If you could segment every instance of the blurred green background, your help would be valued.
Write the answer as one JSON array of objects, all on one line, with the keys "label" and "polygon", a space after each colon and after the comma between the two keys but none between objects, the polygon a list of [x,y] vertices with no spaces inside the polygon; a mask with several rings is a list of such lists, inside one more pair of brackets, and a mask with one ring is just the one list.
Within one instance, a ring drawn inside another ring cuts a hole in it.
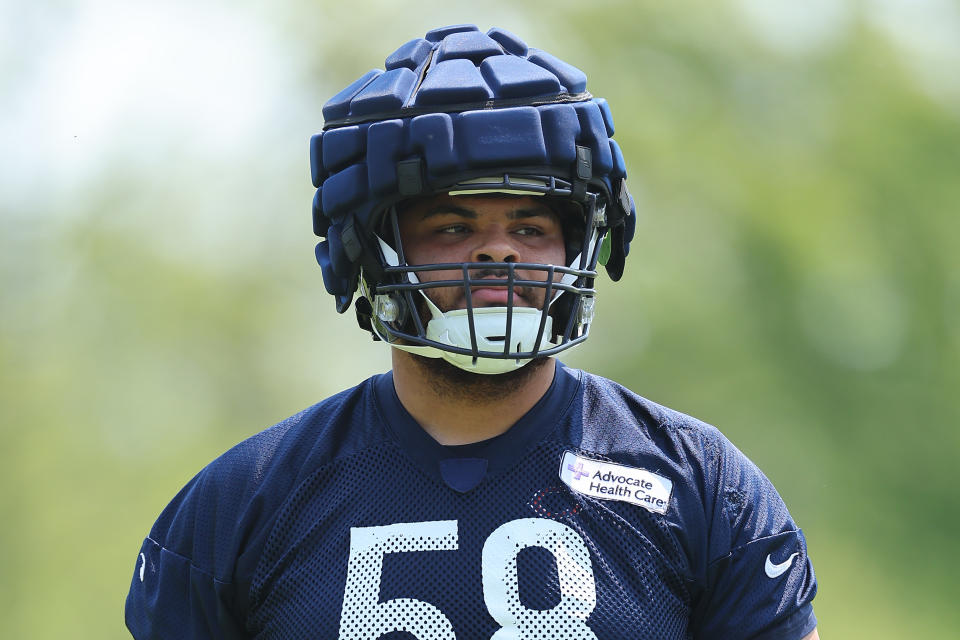
[{"label": "blurred green background", "polygon": [[960,626],[955,575],[960,424],[960,5],[947,0],[502,1],[378,2],[177,0],[171,2],[48,0],[30,3],[2,0],[0,18],[0,433],[0,638],[123,638],[123,601],[143,537],[166,502],[205,463],[239,440],[389,365],[386,349],[368,340],[349,316],[337,316],[313,261],[307,140],[322,127],[322,102],[403,43],[432,27],[463,22],[504,27],[586,71],[592,93],[609,98],[641,215],[626,274],[618,285],[601,279],[598,319],[588,344],[565,360],[625,383],[639,393],[717,425],[771,476],[807,535],[821,589],[815,602],[822,638],[953,638]]}]

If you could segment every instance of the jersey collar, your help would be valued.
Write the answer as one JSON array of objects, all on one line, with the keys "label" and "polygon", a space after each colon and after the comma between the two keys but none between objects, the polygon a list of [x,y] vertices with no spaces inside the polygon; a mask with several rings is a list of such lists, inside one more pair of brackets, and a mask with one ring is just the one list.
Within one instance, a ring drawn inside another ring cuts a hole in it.
[{"label": "jersey collar", "polygon": [[555,376],[549,388],[536,404],[506,432],[491,439],[465,445],[445,446],[440,444],[425,431],[404,408],[395,391],[392,372],[379,376],[374,387],[376,403],[387,429],[395,438],[400,447],[413,459],[422,470],[436,480],[461,493],[465,493],[478,485],[487,477],[498,474],[514,466],[536,442],[541,440],[557,427],[569,408],[580,386],[581,371],[570,369],[556,360]]}]

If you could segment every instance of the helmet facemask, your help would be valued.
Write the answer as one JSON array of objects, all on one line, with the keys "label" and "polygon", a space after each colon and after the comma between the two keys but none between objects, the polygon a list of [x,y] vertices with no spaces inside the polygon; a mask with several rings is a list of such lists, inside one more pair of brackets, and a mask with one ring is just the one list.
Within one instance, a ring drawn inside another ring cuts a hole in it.
[{"label": "helmet facemask", "polygon": [[[409,264],[404,252],[397,205],[384,210],[375,238],[379,246],[380,265],[377,274],[362,272],[360,291],[370,308],[370,325],[375,335],[396,348],[427,357],[442,358],[460,368],[474,373],[495,374],[516,370],[535,358],[552,355],[585,341],[592,321],[595,296],[594,283],[600,244],[606,232],[605,202],[598,194],[587,191],[579,202],[573,199],[569,185],[556,178],[503,176],[499,178],[482,178],[456,184],[446,192],[451,195],[527,195],[548,197],[548,206],[558,214],[565,242],[566,263],[557,265],[521,262],[487,262]],[[479,306],[473,302],[472,287],[506,289],[506,303],[502,306]],[[450,287],[462,292],[465,308],[441,309],[429,291]],[[423,279],[421,273],[444,274],[438,279]],[[539,308],[528,306],[531,298],[538,300]]]}]

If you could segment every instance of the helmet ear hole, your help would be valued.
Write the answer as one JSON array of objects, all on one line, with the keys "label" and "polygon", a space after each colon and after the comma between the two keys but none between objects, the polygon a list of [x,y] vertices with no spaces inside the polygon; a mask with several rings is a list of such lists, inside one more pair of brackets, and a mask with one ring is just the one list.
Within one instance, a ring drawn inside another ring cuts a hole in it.
[{"label": "helmet ear hole", "polygon": [[575,301],[573,296],[565,292],[553,303],[550,314],[554,317],[553,328],[553,335],[550,339],[555,339],[565,333],[575,306]]},{"label": "helmet ear hole", "polygon": [[366,297],[361,296],[356,300],[354,305],[357,321],[360,328],[370,333],[374,341],[381,340],[374,330],[372,324],[372,318],[373,308],[369,301]]}]

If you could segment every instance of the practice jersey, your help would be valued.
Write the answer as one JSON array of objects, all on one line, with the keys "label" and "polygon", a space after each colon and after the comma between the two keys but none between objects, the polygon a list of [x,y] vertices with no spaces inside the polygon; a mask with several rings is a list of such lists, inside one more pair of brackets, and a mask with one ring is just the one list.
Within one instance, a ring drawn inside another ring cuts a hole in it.
[{"label": "practice jersey", "polygon": [[505,434],[476,444],[444,447],[431,438],[400,405],[390,373],[376,376],[242,442],[203,469],[163,511],[139,551],[126,606],[126,622],[135,638],[198,639],[573,640],[800,639],[816,627],[811,603],[817,587],[804,539],[769,480],[715,428],[639,397],[614,382],[557,364],[555,379],[545,396]]}]

